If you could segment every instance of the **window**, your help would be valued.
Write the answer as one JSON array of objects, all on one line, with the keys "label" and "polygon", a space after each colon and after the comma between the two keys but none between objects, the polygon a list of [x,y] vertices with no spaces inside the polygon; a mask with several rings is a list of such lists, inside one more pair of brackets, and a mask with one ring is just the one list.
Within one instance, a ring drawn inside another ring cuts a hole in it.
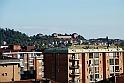
[{"label": "window", "polygon": [[4,67],[4,65],[1,66]]},{"label": "window", "polygon": [[77,61],[77,65],[79,65],[79,61]]},{"label": "window", "polygon": [[4,73],[2,73],[2,76],[4,76]]},{"label": "window", "polygon": [[111,59],[115,58],[113,57],[113,53],[109,53],[110,59]]},{"label": "window", "polygon": [[52,59],[55,55],[56,54],[52,54]]},{"label": "window", "polygon": [[119,59],[115,59],[115,65],[119,65]]},{"label": "window", "polygon": [[115,56],[115,58],[119,58],[119,53],[116,53]]},{"label": "window", "polygon": [[52,72],[54,72],[54,69],[52,67]]},{"label": "window", "polygon": [[99,67],[95,67],[95,73],[99,73]]},{"label": "window", "polygon": [[88,65],[88,60],[87,63]]},{"label": "window", "polygon": [[109,60],[107,60],[107,63],[109,63]]},{"label": "window", "polygon": [[114,76],[114,73],[111,73],[110,76]]},{"label": "window", "polygon": [[122,67],[120,67],[120,70],[122,70]]},{"label": "window", "polygon": [[7,65],[2,65],[2,67],[7,67]]},{"label": "window", "polygon": [[58,82],[60,80],[59,76],[58,78]]},{"label": "window", "polygon": [[93,75],[90,75],[90,81],[91,81],[95,80],[93,79]]},{"label": "window", "polygon": [[98,65],[99,61],[97,60],[95,60],[95,65]]},{"label": "window", "polygon": [[52,61],[52,66],[54,63],[54,61]]},{"label": "window", "polygon": [[93,66],[93,60],[89,60],[89,66]]},{"label": "window", "polygon": [[52,76],[53,81],[54,80],[54,76]]},{"label": "window", "polygon": [[60,65],[59,61],[58,60],[58,65]]},{"label": "window", "polygon": [[119,66],[115,66],[115,72],[119,72]]},{"label": "window", "polygon": [[88,67],[87,70],[88,72]]},{"label": "window", "polygon": [[109,79],[109,74],[108,77]]},{"label": "window", "polygon": [[58,70],[58,74],[60,72],[59,68]]},{"label": "window", "polygon": [[34,70],[34,67],[30,67],[31,70]]},{"label": "window", "polygon": [[114,60],[112,59],[110,59],[110,65],[114,65]]},{"label": "window", "polygon": [[107,71],[109,71],[109,68],[107,68]]},{"label": "window", "polygon": [[20,59],[23,59],[24,58],[23,54],[20,54]]},{"label": "window", "polygon": [[79,54],[76,54],[76,57],[74,58],[79,59]]},{"label": "window", "polygon": [[58,59],[60,57],[59,53],[58,55]]},{"label": "window", "polygon": [[94,58],[98,58],[98,56],[99,58],[98,53],[94,53]]},{"label": "window", "polygon": [[5,65],[6,67],[8,66],[6,65]]},{"label": "window", "polygon": [[93,53],[89,53],[89,58],[93,58]]},{"label": "window", "polygon": [[88,75],[87,78],[88,80]]},{"label": "window", "polygon": [[95,74],[95,78],[99,78],[99,74]]},{"label": "window", "polygon": [[110,72],[113,73],[114,71],[114,66],[110,65]]}]

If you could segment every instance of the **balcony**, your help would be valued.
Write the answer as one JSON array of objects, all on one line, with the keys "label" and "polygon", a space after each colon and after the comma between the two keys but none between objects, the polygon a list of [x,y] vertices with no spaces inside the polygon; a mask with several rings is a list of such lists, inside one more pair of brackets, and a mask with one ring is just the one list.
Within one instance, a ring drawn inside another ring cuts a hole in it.
[{"label": "balcony", "polygon": [[29,64],[30,68],[31,67],[35,66],[33,64]]},{"label": "balcony", "polygon": [[79,81],[74,81],[70,80],[69,83],[83,83]]},{"label": "balcony", "polygon": [[119,67],[120,66],[115,66],[115,72],[120,72]]},{"label": "balcony", "polygon": [[79,65],[76,65],[72,66],[72,65],[68,67],[71,69],[79,69]]},{"label": "balcony", "polygon": [[115,72],[120,72],[120,70],[115,70]]},{"label": "balcony", "polygon": [[72,61],[77,61],[81,59],[79,58],[78,58],[70,57],[69,60]]},{"label": "balcony", "polygon": [[119,55],[115,55],[114,58],[119,58]]},{"label": "balcony", "polygon": [[79,76],[81,74],[79,73],[70,73],[69,76]]}]

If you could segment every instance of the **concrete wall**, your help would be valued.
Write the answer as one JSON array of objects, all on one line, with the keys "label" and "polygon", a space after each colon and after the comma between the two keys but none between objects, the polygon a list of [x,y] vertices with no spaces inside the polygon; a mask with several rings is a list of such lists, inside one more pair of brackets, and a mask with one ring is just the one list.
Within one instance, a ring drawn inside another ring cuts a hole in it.
[{"label": "concrete wall", "polygon": [[20,67],[19,69],[18,64],[13,64],[15,65],[7,65],[5,66],[4,64],[4,68],[1,64],[0,67],[0,82],[5,82],[12,81],[12,78],[14,78],[14,81],[19,81],[20,79]]}]

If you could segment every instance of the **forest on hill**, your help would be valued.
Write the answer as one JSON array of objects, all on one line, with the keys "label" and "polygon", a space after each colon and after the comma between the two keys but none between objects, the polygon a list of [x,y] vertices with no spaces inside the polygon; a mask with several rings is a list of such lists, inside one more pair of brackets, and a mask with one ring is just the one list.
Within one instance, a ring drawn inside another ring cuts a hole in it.
[{"label": "forest on hill", "polygon": [[[61,46],[59,45],[63,45],[59,43],[61,42],[62,43],[67,41],[71,41],[68,39],[64,40],[66,39],[53,38],[55,37],[49,35],[48,37],[47,35],[41,36],[36,35],[30,36],[29,36],[24,33],[17,31],[13,30],[15,29],[4,28],[6,29],[0,28],[0,46],[4,44],[9,45],[15,45],[28,46],[43,47],[47,48],[48,47],[51,45],[53,46],[52,44],[54,44],[54,46]],[[85,38],[83,36],[79,35],[77,39],[74,39],[78,41],[79,40],[85,40]],[[72,43],[66,43],[66,45],[70,45]]]}]

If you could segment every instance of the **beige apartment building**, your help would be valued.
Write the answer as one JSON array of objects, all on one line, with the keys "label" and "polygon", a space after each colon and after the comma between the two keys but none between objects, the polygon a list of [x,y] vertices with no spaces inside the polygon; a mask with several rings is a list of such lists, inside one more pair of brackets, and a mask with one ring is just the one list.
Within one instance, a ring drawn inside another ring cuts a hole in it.
[{"label": "beige apartment building", "polygon": [[123,61],[124,59],[123,51],[122,48],[117,48],[116,46],[112,45],[108,47],[103,45],[96,46],[88,45],[77,45],[66,48],[60,48],[52,49],[48,49],[44,51],[44,70],[45,68],[44,74],[46,78],[49,78],[58,82],[63,83],[92,83],[109,78],[116,75],[122,74],[124,71],[123,67],[124,67]]},{"label": "beige apartment building", "polygon": [[4,59],[0,59],[0,82],[2,83],[3,82],[16,81],[20,81],[20,73],[19,60],[17,59],[13,59],[7,58],[9,59],[2,58]]},{"label": "beige apartment building", "polygon": [[44,68],[43,63],[44,65],[43,60],[43,56],[42,52],[6,52],[2,53],[4,55],[2,56],[17,58],[20,60],[20,64],[19,62],[20,66],[20,74],[22,78],[20,79],[42,79],[43,76],[44,78]]}]

